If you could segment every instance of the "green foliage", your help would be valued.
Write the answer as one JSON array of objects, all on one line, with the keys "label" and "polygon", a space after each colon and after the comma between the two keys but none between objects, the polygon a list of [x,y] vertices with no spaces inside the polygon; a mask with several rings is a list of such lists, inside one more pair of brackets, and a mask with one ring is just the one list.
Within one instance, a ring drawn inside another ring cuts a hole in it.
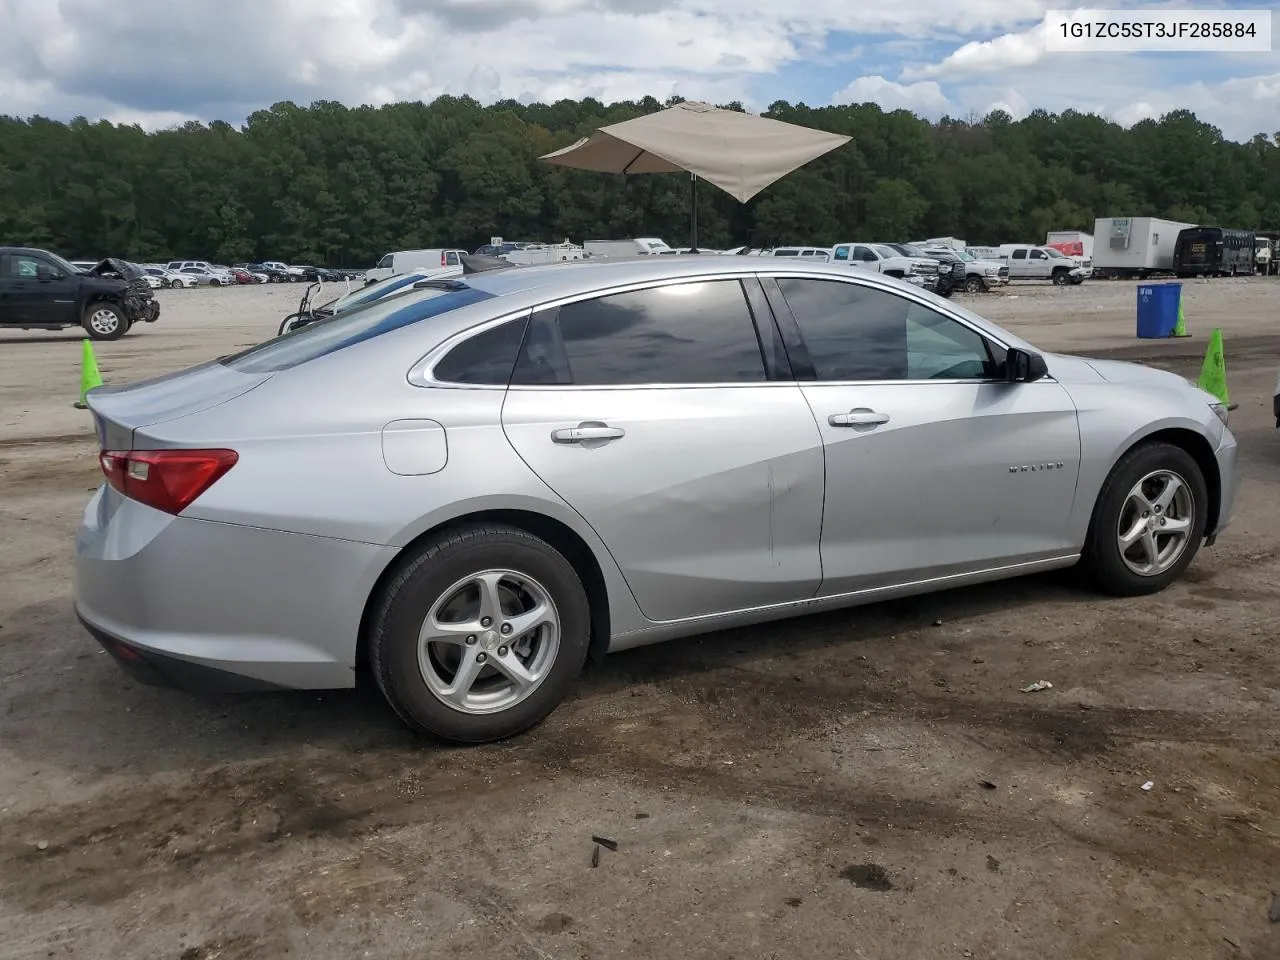
[{"label": "green foliage", "polygon": [[[487,108],[468,98],[443,97],[433,102],[351,108],[326,100],[303,108],[287,101],[256,112],[238,129],[219,121],[154,132],[103,122],[0,118],[0,242],[45,246],[76,259],[115,255],[141,260],[191,257],[226,262],[265,258],[336,265],[370,265],[388,250],[440,245],[474,248],[492,237],[552,241],[659,235],[675,246],[688,243],[688,179],[679,175],[622,177],[566,170],[535,159],[605,125],[664,108],[655,98],[606,105],[592,99],[528,105],[506,100]],[[1257,229],[1280,228],[1280,132],[1237,144],[1184,110],[1125,129],[1094,115],[1037,111],[1019,122],[998,111],[981,120],[927,122],[903,110],[886,113],[872,104],[816,108],[779,101],[767,116],[852,136],[854,141],[778,182],[744,207],[708,185],[699,192],[700,245],[711,247],[797,243],[829,245],[847,239],[896,240],[951,234],[979,244],[1039,240],[1051,229],[1090,229],[1096,216],[1153,216]]]}]

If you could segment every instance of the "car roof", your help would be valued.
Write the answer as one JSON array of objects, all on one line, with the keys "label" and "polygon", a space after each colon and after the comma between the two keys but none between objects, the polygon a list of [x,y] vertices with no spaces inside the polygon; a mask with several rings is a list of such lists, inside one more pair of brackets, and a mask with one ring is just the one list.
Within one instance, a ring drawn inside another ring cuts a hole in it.
[{"label": "car roof", "polygon": [[[0,254],[50,254],[53,252],[43,248],[20,247],[0,246]],[[95,263],[100,261],[91,261]]]},{"label": "car roof", "polygon": [[[489,301],[487,306],[476,306],[478,310],[513,312],[558,300],[584,295],[607,295],[611,288],[677,279],[748,277],[757,274],[839,279],[918,297],[922,292],[911,284],[873,271],[858,270],[846,264],[813,259],[777,258],[714,254],[679,254],[612,261],[603,260],[565,261],[479,273],[459,278],[467,286],[494,294],[501,302]],[[1005,329],[954,302],[938,299],[940,307],[962,316],[1004,342],[1030,346]],[[472,320],[458,323],[461,330],[476,321]],[[443,326],[444,316],[435,318]]]}]

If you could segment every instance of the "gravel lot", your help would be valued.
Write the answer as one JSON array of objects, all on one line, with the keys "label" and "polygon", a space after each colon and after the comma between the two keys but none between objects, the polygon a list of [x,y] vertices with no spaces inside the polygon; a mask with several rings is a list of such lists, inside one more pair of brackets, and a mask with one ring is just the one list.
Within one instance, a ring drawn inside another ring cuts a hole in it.
[{"label": "gravel lot", "polygon": [[[213,700],[135,685],[75,623],[70,608],[71,534],[99,476],[88,414],[74,409],[80,348],[75,332],[0,334],[0,888],[0,953],[9,958],[502,958],[1074,958],[1113,960],[1280,956],[1280,926],[1267,923],[1273,888],[1280,891],[1280,688],[1274,624],[1280,614],[1280,513],[1275,509],[1280,446],[1269,406],[1280,358],[1280,280],[1190,282],[1185,289],[1190,340],[1136,341],[1133,284],[1092,282],[1074,289],[1027,285],[965,301],[1043,348],[1144,361],[1195,376],[1212,326],[1222,326],[1245,478],[1233,528],[1165,594],[1136,601],[1100,600],[1063,575],[1025,579],[621,653],[587,673],[576,696],[539,729],[508,745],[448,750],[413,740],[372,693],[299,694]],[[271,335],[302,289],[273,287],[161,291],[162,319],[96,351],[107,382],[125,382],[194,364]],[[592,833],[619,841],[592,869]],[[1018,688],[1042,678],[1054,689],[1026,695]]]}]

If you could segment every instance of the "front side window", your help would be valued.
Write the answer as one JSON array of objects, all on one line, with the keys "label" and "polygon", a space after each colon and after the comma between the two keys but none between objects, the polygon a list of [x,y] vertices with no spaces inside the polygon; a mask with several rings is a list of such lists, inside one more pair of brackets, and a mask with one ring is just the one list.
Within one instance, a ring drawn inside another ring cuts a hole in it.
[{"label": "front side window", "polygon": [[1044,251],[1038,249],[1030,250],[1030,258],[1035,259],[1047,259],[1046,255]]},{"label": "front side window", "polygon": [[[379,260],[376,269],[388,269],[392,268],[393,262],[393,254],[387,254]],[[273,264],[269,264],[269,266],[276,266]]]},{"label": "front side window", "polygon": [[9,268],[8,275],[13,278],[26,279],[34,279],[38,277],[41,261],[34,257],[26,255],[12,255],[9,259]]},{"label": "front side window", "polygon": [[512,383],[517,384],[570,384],[584,386],[747,383],[766,381],[763,358],[746,298],[738,279],[675,284],[606,296],[564,305],[556,311],[545,311],[535,316]]},{"label": "front side window", "polygon": [[983,336],[952,319],[894,293],[852,283],[838,281],[780,278],[777,282],[802,334],[819,381],[842,382],[990,378],[997,373]]}]

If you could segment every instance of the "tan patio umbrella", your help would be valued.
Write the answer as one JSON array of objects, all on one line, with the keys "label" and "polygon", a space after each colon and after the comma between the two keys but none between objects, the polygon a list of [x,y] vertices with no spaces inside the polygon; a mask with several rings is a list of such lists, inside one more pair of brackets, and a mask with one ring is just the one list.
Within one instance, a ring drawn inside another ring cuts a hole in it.
[{"label": "tan patio umbrella", "polygon": [[608,126],[564,149],[539,157],[542,161],[575,169],[624,174],[689,172],[691,188],[691,248],[697,250],[696,183],[700,177],[745,203],[769,185],[816,158],[848,142],[852,138],[745,113],[718,108],[703,102],[686,101],[661,111]]}]

